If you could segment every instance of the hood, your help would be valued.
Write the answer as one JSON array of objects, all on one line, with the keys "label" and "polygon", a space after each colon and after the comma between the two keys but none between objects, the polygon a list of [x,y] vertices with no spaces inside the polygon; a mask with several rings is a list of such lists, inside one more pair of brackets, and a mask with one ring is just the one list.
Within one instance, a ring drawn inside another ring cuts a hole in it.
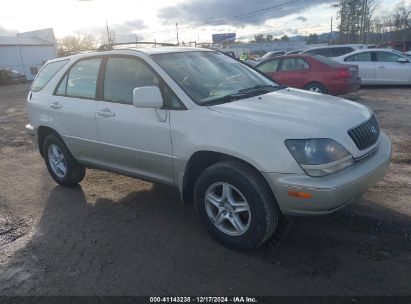
[{"label": "hood", "polygon": [[371,111],[366,107],[360,104],[340,98],[328,95],[287,88],[266,94],[219,105],[210,106],[211,109],[220,113],[254,121],[258,123],[269,125],[278,130],[289,138],[300,138],[321,137],[334,138],[339,135],[347,136],[347,130],[369,119],[371,115]]}]

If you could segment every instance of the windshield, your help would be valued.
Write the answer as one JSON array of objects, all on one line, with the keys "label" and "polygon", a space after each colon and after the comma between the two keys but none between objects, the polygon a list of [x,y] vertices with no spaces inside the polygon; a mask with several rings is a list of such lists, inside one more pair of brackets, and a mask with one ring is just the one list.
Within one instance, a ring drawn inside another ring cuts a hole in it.
[{"label": "windshield", "polygon": [[[268,88],[276,88],[277,84],[269,79],[243,64],[238,62],[232,58],[217,52],[205,51],[195,51],[191,52],[187,52],[156,54],[151,55],[154,60],[163,68],[190,97],[193,101],[200,105],[204,105],[219,101],[225,102],[248,97],[266,93],[270,91]],[[250,89],[255,89],[252,94]],[[247,89],[247,93],[243,92]]]}]

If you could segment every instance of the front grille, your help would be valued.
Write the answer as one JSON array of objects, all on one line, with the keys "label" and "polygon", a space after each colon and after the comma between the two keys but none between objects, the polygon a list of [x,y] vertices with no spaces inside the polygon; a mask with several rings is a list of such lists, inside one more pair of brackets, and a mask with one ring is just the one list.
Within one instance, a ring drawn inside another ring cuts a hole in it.
[{"label": "front grille", "polygon": [[364,150],[370,147],[376,143],[378,139],[380,132],[379,126],[375,115],[371,115],[373,116],[368,120],[353,128],[348,130],[348,134],[354,142],[359,150]]}]

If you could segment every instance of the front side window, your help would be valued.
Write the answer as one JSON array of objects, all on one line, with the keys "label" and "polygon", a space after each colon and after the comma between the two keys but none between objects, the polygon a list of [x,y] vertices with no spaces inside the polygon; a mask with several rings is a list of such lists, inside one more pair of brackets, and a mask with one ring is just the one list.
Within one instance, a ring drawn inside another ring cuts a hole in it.
[{"label": "front side window", "polygon": [[277,71],[277,68],[279,64],[280,60],[271,60],[269,61],[264,63],[257,67],[258,70],[264,73],[272,73]]},{"label": "front side window", "polygon": [[54,76],[61,68],[69,62],[69,60],[60,60],[62,61],[57,61],[49,63],[42,68],[40,72],[37,76],[31,88],[31,91],[36,92],[42,90],[46,85]]},{"label": "front side window", "polygon": [[126,104],[133,104],[133,92],[134,88],[146,86],[159,86],[159,80],[149,68],[143,63],[138,60],[131,58],[109,58],[107,62],[104,83],[104,100],[114,102]]},{"label": "front side window", "polygon": [[281,67],[281,71],[287,72],[288,71],[306,70],[310,68],[309,67],[308,63],[304,60],[300,58],[286,58],[288,59],[283,59]]},{"label": "front side window", "polygon": [[98,74],[101,62],[101,58],[95,58],[93,59],[81,60],[74,65],[66,76],[61,82],[55,94],[62,95],[72,97],[90,99],[95,99],[97,82]]},{"label": "front side window", "polygon": [[182,52],[158,54],[150,55],[170,76],[186,93],[192,100],[198,104],[203,105],[214,103],[227,102],[236,99],[246,98],[252,94],[263,94],[277,86],[275,83],[249,67],[229,57],[217,52],[209,51],[192,51],[188,52]]},{"label": "front side window", "polygon": [[350,56],[345,59],[345,61],[352,62],[368,62],[372,61],[372,56],[371,52],[363,52],[365,53],[360,53]]},{"label": "front side window", "polygon": [[379,62],[397,62],[400,57],[401,59],[401,57],[393,53],[385,52],[376,52],[376,60]]}]

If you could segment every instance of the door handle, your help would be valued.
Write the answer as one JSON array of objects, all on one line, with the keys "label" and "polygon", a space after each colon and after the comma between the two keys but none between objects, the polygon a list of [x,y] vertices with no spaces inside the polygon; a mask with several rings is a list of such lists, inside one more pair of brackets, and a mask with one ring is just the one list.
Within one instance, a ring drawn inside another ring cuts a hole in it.
[{"label": "door handle", "polygon": [[385,66],[380,66],[377,68],[381,69],[385,69]]},{"label": "door handle", "polygon": [[61,104],[57,102],[52,102],[54,103],[50,103],[50,108],[56,110],[60,109],[62,108]]},{"label": "door handle", "polygon": [[97,111],[97,115],[98,115],[105,118],[114,117],[115,117],[115,113],[113,112],[110,111],[112,110],[105,108],[107,109],[99,110]]}]

